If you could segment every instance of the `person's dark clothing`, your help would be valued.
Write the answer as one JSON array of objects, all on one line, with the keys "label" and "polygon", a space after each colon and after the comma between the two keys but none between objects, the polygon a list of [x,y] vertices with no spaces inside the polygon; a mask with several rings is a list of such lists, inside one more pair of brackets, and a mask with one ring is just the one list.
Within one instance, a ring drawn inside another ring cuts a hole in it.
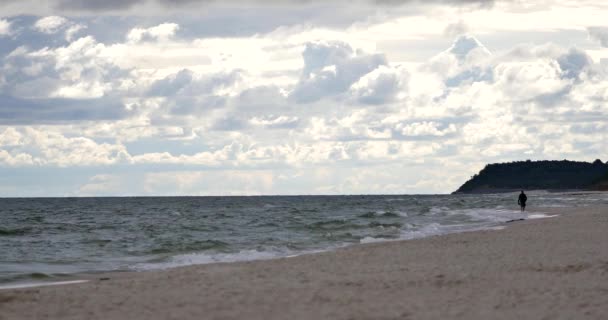
[{"label": "person's dark clothing", "polygon": [[522,211],[525,209],[527,198],[527,197],[523,192],[519,195],[518,202],[518,203],[521,207]]}]

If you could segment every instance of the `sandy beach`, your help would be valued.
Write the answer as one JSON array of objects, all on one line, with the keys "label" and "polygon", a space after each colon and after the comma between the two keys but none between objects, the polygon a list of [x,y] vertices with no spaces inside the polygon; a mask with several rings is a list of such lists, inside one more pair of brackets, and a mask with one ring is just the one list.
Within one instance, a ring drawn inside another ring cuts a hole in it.
[{"label": "sandy beach", "polygon": [[189,266],[162,271],[100,274],[77,278],[91,280],[85,283],[29,288],[0,290],[0,319],[326,319],[606,319],[608,311],[608,206],[586,208],[541,210],[550,213],[560,213],[559,217],[512,222],[503,230],[469,232],[412,240],[358,245],[334,251],[273,260]]}]

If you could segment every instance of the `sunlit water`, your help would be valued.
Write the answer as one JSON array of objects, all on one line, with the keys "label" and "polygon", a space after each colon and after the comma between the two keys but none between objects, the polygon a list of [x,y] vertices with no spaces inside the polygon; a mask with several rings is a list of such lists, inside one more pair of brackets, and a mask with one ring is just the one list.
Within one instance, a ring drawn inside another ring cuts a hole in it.
[{"label": "sunlit water", "polygon": [[[528,218],[528,214],[521,214],[516,203],[517,193],[493,195],[397,195],[375,196],[279,196],[257,197],[177,197],[0,199],[0,283],[54,279],[61,280],[62,275],[85,272],[144,270],[194,264],[271,258],[332,249],[352,244],[422,237],[453,232],[496,228],[513,219]],[[608,193],[554,193],[539,192],[528,194],[530,207],[575,207],[608,203]]]}]

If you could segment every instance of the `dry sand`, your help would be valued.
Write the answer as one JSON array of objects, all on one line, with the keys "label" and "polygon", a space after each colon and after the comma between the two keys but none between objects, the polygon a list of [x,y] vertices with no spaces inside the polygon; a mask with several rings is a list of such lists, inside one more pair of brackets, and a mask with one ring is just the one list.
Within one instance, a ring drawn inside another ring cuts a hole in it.
[{"label": "dry sand", "polygon": [[96,275],[88,283],[22,289],[0,290],[0,319],[320,319],[608,319],[608,207],[567,209],[560,217],[510,223],[505,230],[461,233],[414,240],[354,246],[332,252],[272,260],[184,267],[165,271]]}]

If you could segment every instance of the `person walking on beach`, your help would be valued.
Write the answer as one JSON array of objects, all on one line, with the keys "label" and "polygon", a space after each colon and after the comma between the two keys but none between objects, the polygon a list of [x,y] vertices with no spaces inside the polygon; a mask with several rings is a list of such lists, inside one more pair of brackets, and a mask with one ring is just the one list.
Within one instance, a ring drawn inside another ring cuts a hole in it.
[{"label": "person walking on beach", "polygon": [[520,205],[522,213],[524,210],[525,212],[526,200],[527,202],[527,197],[524,192],[523,190],[522,190],[518,198],[518,204]]}]

